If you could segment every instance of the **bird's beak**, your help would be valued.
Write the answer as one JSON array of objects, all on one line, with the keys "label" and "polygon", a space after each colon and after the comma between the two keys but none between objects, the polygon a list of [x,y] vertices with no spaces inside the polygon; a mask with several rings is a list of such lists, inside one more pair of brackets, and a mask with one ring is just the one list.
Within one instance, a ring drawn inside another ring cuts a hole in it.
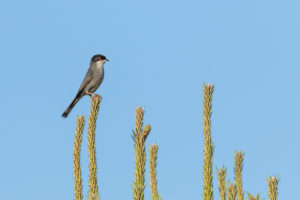
[{"label": "bird's beak", "polygon": [[106,59],[106,61],[111,61],[108,59]]}]

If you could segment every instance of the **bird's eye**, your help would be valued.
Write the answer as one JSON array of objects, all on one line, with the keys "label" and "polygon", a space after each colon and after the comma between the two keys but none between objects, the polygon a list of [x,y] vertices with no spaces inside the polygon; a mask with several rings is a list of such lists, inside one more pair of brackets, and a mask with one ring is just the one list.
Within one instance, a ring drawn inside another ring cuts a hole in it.
[{"label": "bird's eye", "polygon": [[100,61],[101,59],[101,57],[98,57],[97,60]]}]

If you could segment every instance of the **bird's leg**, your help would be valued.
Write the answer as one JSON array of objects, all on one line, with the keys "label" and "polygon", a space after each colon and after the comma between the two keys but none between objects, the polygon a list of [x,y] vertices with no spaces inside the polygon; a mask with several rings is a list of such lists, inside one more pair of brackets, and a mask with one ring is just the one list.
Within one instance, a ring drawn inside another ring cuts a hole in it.
[{"label": "bird's leg", "polygon": [[94,93],[86,92],[86,94],[88,94],[92,99],[92,97]]},{"label": "bird's leg", "polygon": [[93,95],[96,96],[100,97],[102,101],[102,97],[99,95],[95,93],[86,92],[86,94],[87,94],[92,98]]}]

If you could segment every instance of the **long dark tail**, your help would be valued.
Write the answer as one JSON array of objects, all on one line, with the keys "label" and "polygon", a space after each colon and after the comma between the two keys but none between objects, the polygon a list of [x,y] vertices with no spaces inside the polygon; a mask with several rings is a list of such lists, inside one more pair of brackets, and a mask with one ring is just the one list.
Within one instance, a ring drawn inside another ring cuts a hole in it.
[{"label": "long dark tail", "polygon": [[68,107],[64,112],[62,115],[63,118],[66,118],[69,114],[73,108],[77,103],[84,95],[83,96],[82,91],[79,91],[76,96]]}]

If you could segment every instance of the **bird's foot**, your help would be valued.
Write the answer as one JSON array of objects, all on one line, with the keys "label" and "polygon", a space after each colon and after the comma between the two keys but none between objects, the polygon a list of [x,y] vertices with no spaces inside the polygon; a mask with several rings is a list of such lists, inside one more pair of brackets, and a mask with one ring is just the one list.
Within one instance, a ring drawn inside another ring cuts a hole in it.
[{"label": "bird's foot", "polygon": [[87,94],[91,97],[94,95],[95,96],[98,94],[87,92],[85,93]]},{"label": "bird's foot", "polygon": [[95,95],[94,93],[95,97],[99,97],[101,101],[103,99],[102,96],[95,93]]},{"label": "bird's foot", "polygon": [[102,101],[102,96],[99,95],[95,93],[86,92],[86,94],[88,94],[92,99],[93,96],[97,97],[101,97],[100,98]]}]

